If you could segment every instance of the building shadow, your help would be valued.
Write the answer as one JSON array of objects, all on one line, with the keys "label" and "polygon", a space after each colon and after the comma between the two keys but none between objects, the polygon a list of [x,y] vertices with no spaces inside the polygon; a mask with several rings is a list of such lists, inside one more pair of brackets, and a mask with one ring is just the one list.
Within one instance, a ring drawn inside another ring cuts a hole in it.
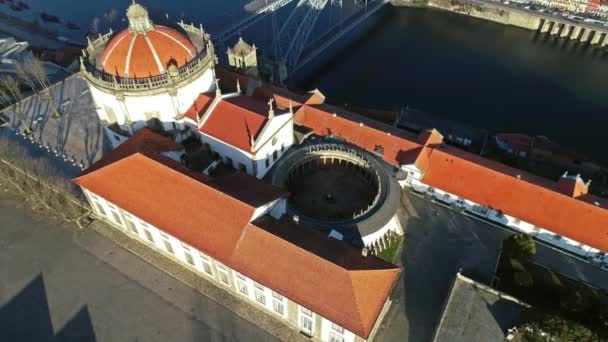
[{"label": "building shadow", "polygon": [[0,341],[10,341],[63,342],[67,341],[82,342],[95,342],[96,338],[88,308],[84,306],[61,328],[53,327],[43,277],[39,274],[5,304],[0,309]]}]

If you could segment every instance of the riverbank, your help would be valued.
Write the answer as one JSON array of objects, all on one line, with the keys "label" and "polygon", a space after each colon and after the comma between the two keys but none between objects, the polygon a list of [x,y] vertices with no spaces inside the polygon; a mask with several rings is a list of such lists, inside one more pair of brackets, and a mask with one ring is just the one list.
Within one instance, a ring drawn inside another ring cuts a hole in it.
[{"label": "riverbank", "polygon": [[399,7],[425,7],[442,10],[497,23],[526,29],[588,43],[592,45],[598,44],[602,47],[608,45],[608,29],[600,24],[590,23],[575,19],[571,16],[565,16],[560,12],[535,9],[534,6],[526,6],[522,4],[496,1],[474,0],[392,0],[391,5]]}]

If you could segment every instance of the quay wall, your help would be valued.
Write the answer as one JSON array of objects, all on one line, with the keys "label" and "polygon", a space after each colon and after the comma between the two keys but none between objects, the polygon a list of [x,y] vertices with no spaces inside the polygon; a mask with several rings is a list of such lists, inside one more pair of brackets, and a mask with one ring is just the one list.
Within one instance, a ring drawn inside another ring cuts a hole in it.
[{"label": "quay wall", "polygon": [[428,7],[435,8],[486,20],[502,24],[514,26],[536,31],[539,27],[541,18],[528,12],[517,10],[512,8],[489,3],[480,3],[456,0],[432,0],[428,2]]},{"label": "quay wall", "polygon": [[534,12],[520,8],[504,5],[500,3],[496,3],[477,0],[430,0],[421,6],[421,0],[392,0],[391,5],[401,7],[425,7],[438,9],[469,16],[506,25],[510,25],[547,34],[591,44],[594,45],[604,46],[608,45],[608,29],[600,26],[596,26],[581,22],[570,21],[565,18],[547,15],[539,12]]}]

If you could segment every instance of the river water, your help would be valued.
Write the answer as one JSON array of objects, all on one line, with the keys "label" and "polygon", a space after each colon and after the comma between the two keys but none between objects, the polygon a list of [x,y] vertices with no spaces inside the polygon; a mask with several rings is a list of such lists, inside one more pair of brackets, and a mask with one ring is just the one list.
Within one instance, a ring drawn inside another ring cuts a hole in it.
[{"label": "river water", "polygon": [[339,104],[346,103],[354,105],[394,109],[407,105],[482,128],[505,132],[515,132],[544,135],[579,152],[604,161],[608,159],[605,151],[607,144],[603,137],[608,126],[608,51],[518,28],[506,26],[437,10],[386,7],[375,19],[370,29],[351,42],[329,61],[310,72],[307,78],[297,83],[302,88],[319,88],[332,100]]},{"label": "river water", "polygon": [[[603,133],[608,126],[608,58],[607,51],[513,27],[506,26],[437,10],[400,8],[387,6],[368,21],[365,29],[351,36],[346,42],[309,66],[308,71],[294,82],[293,86],[303,89],[320,88],[331,102],[389,109],[395,109],[407,105],[479,127],[504,132],[517,132],[543,135],[583,153],[605,161]],[[203,23],[204,27],[213,34],[246,15],[242,7],[248,0],[221,1],[217,0],[175,0],[169,3],[165,0],[141,0],[156,20],[164,19],[177,20],[181,18]],[[123,27],[124,12],[130,0],[75,1],[71,0],[31,1],[30,13],[44,11],[79,24],[83,28],[90,29],[93,17],[100,17],[100,31],[105,31],[108,26]],[[245,37],[252,36],[263,54],[266,47],[260,42],[271,38],[269,30],[262,25],[244,33]],[[107,16],[114,9],[116,15]]]}]

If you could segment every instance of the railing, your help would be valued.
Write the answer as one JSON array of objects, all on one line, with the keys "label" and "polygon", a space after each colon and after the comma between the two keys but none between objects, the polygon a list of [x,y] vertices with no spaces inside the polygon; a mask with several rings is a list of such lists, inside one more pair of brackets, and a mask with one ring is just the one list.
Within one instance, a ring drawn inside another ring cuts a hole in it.
[{"label": "railing", "polygon": [[179,26],[187,32],[189,32],[200,35],[206,39],[208,40],[210,38],[209,34],[205,33],[205,32],[202,27],[199,23],[199,27],[196,27],[193,23],[187,24],[189,23],[184,23],[183,20],[179,22],[178,21],[178,26]]},{"label": "railing", "polygon": [[91,82],[104,88],[129,91],[148,90],[152,90],[162,88],[189,78],[193,75],[212,67],[215,59],[213,46],[209,43],[206,49],[202,51],[193,59],[178,69],[177,73],[173,75],[169,72],[156,76],[141,78],[133,78],[116,76],[99,69],[94,65],[90,61],[87,57],[81,58],[81,70],[85,77]]},{"label": "railing", "polygon": [[111,28],[107,34],[101,35],[96,39],[92,41],[88,38],[87,37],[88,43],[86,50],[89,55],[96,49],[101,46],[105,45],[113,34],[113,32]]}]

